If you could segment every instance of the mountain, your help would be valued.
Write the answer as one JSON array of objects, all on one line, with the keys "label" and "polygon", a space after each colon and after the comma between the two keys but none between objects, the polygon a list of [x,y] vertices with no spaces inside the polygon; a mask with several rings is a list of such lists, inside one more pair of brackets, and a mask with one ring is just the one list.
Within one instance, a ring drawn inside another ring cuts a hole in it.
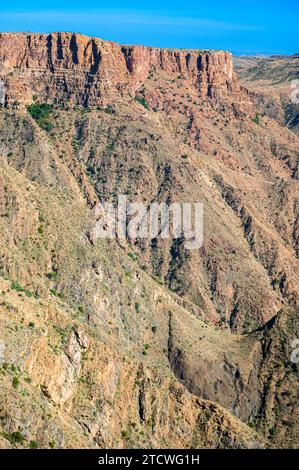
[{"label": "mountain", "polygon": [[290,56],[250,57],[238,57],[234,58],[235,70],[241,83],[250,90],[252,98],[256,104],[257,108],[261,114],[276,119],[297,134],[299,131],[299,103],[298,94],[299,86],[297,82],[299,79],[299,55],[295,54]]},{"label": "mountain", "polygon": [[[240,84],[233,70],[233,55],[220,51],[186,51],[127,46],[71,33],[35,34],[0,34],[0,77],[5,91],[0,116],[1,141],[0,146],[0,345],[2,352],[0,412],[0,447],[113,447],[203,448],[298,447],[298,366],[292,358],[294,338],[298,338],[298,267],[299,241],[298,190],[298,137],[283,124],[267,115],[260,116],[252,92]],[[182,239],[97,239],[98,202],[117,203],[119,195],[126,195],[129,201],[143,203],[147,208],[151,203],[203,202],[204,234],[202,247],[189,251]]]}]

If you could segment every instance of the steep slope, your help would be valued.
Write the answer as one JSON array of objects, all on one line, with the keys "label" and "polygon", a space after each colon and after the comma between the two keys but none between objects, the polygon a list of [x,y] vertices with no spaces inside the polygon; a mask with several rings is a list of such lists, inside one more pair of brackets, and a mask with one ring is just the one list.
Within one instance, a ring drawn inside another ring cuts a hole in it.
[{"label": "steep slope", "polygon": [[251,57],[238,57],[234,58],[235,70],[242,84],[252,92],[252,97],[258,108],[259,112],[279,121],[280,123],[285,125],[298,135],[299,128],[298,83],[295,82],[299,80],[299,54],[291,56]]},{"label": "steep slope", "polygon": [[[2,445],[73,447],[137,447],[141,446],[170,447],[247,447],[262,445],[262,439],[221,407],[191,394],[176,380],[169,363],[169,324],[171,315],[171,328],[182,322],[187,330],[190,314],[176,303],[170,294],[141,271],[124,250],[113,243],[100,243],[94,248],[83,234],[88,227],[88,210],[81,195],[69,185],[70,194],[32,182],[12,169],[2,159],[1,164],[1,187],[2,191],[1,234],[2,271],[7,272],[5,279],[1,276],[1,340],[5,347],[5,360],[1,368],[2,392],[0,406],[1,411]],[[215,342],[220,333],[213,329],[208,329],[203,343]],[[196,319],[196,330],[204,332],[208,326]],[[236,341],[229,333],[224,341],[232,342],[232,351]],[[186,343],[190,333],[186,330]],[[215,354],[212,349],[206,356]]]},{"label": "steep slope", "polygon": [[[247,447],[277,445],[298,446],[298,421],[292,421],[298,401],[295,384],[298,379],[298,366],[290,361],[292,339],[298,336],[298,137],[276,122],[264,116],[258,123],[251,120],[257,112],[246,91],[240,87],[232,71],[230,54],[220,52],[170,51],[118,45],[71,34],[45,35],[0,35],[1,76],[5,83],[5,107],[0,112],[1,143],[0,212],[1,338],[6,349],[1,378],[5,392],[0,401],[2,445],[39,446],[76,447]],[[184,201],[204,203],[204,245],[198,250],[185,250],[181,240],[95,240],[94,229],[97,218],[95,207],[99,201],[116,202],[119,194],[143,203]],[[25,108],[34,98],[37,106],[46,101],[52,105],[46,117],[50,126],[32,118]]]}]

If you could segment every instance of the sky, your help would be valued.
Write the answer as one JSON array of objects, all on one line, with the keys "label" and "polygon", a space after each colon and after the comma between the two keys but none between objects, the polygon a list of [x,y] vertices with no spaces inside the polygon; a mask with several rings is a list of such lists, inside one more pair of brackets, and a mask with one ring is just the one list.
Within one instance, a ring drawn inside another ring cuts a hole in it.
[{"label": "sky", "polygon": [[293,0],[223,0],[189,0],[185,2],[176,0],[128,1],[75,0],[42,2],[41,0],[30,0],[24,1],[12,0],[0,3],[0,31],[5,32],[25,31],[47,33],[58,31],[70,31],[119,42],[125,44],[141,44],[160,47],[203,49],[222,49],[231,51],[236,54],[273,54],[299,52],[298,36],[299,26],[299,0]]}]

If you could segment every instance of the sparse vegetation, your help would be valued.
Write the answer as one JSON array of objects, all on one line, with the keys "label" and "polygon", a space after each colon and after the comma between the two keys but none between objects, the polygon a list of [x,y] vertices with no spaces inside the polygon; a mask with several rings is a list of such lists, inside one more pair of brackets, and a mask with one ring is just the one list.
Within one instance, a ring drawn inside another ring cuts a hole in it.
[{"label": "sparse vegetation", "polygon": [[2,436],[9,441],[12,445],[21,444],[24,442],[25,438],[21,431],[19,430],[11,433],[7,433],[7,432],[2,433]]},{"label": "sparse vegetation", "polygon": [[115,108],[111,105],[109,105],[105,107],[104,110],[105,113],[114,115],[116,113]]},{"label": "sparse vegetation", "polygon": [[18,292],[23,293],[27,296],[29,297],[33,297],[38,298],[38,295],[33,293],[16,282],[12,282],[11,287],[14,290]]},{"label": "sparse vegetation", "polygon": [[65,296],[63,292],[60,292],[55,289],[50,289],[51,294],[55,296],[56,297],[61,298],[59,299],[64,299]]}]

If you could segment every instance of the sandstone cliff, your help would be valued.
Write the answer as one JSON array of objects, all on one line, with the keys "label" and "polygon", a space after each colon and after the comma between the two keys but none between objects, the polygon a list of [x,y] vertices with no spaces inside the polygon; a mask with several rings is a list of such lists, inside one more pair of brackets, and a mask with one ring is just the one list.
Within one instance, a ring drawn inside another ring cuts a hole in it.
[{"label": "sandstone cliff", "polygon": [[239,93],[240,89],[233,72],[232,57],[231,53],[220,51],[191,51],[160,49],[140,46],[121,46],[115,43],[71,33],[54,33],[49,35],[29,34],[17,34],[1,33],[0,38],[0,78],[5,81],[6,94],[5,101],[7,106],[19,106],[31,103],[33,96],[37,96],[39,100],[62,104],[66,101],[72,106],[86,106],[93,107],[114,102],[122,98],[127,98],[137,90],[153,70],[160,70],[169,76],[177,78],[178,75],[196,89],[200,97],[224,97]]}]

